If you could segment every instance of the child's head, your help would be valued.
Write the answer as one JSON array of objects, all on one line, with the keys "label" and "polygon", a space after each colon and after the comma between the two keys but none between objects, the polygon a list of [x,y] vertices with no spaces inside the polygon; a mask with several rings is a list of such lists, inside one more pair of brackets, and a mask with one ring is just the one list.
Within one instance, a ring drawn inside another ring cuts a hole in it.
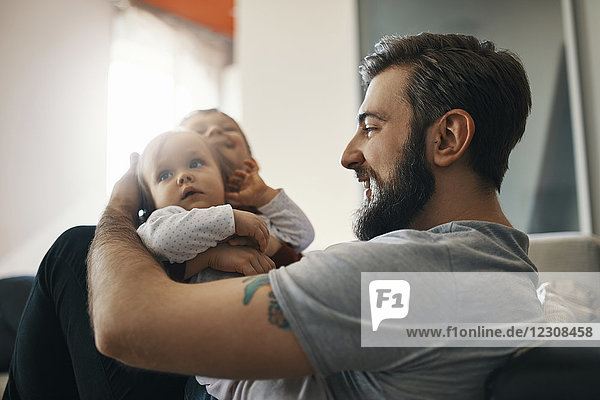
[{"label": "child's head", "polygon": [[148,215],[156,209],[172,205],[178,205],[187,210],[194,208],[204,208],[224,204],[224,184],[231,168],[219,153],[213,150],[206,138],[194,132],[187,130],[176,130],[164,133],[153,139],[146,147],[138,163],[138,179],[142,193],[143,203],[143,208]]},{"label": "child's head", "polygon": [[237,122],[226,114],[216,109],[208,109],[206,110],[197,110],[190,113],[181,121],[180,125],[188,129],[196,132],[207,138],[207,139],[234,167],[242,169],[244,166],[244,160],[252,158],[251,150],[245,136]]}]

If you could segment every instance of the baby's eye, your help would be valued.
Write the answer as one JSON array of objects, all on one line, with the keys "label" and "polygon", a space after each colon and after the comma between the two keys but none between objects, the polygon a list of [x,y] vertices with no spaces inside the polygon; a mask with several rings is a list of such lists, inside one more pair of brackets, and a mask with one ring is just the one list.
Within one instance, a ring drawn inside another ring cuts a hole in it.
[{"label": "baby's eye", "polygon": [[157,178],[158,182],[161,182],[173,176],[173,173],[168,171],[167,171],[160,173]]},{"label": "baby's eye", "polygon": [[199,159],[194,159],[196,160],[192,160],[189,165],[190,168],[198,168],[203,165],[205,164],[203,160]]}]

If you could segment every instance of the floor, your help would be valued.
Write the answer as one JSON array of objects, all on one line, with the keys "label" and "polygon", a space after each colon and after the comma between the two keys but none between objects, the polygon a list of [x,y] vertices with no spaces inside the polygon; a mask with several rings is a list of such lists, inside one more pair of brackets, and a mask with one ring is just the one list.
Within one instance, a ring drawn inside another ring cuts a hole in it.
[{"label": "floor", "polygon": [[1,372],[0,375],[0,397],[2,397],[8,378],[8,373],[4,372]]}]

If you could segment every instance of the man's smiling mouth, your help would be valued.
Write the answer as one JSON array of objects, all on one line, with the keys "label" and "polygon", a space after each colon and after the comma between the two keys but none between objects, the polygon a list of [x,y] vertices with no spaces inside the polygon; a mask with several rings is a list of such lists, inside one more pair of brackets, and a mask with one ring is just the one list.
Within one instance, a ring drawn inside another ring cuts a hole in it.
[{"label": "man's smiling mouth", "polygon": [[367,201],[370,201],[372,196],[371,184],[371,180],[370,176],[363,171],[356,171],[356,176],[360,184],[362,184],[364,189],[364,194]]},{"label": "man's smiling mouth", "polygon": [[364,194],[367,200],[370,201],[372,197],[371,185],[370,184],[370,179],[368,179],[362,182],[364,189]]}]

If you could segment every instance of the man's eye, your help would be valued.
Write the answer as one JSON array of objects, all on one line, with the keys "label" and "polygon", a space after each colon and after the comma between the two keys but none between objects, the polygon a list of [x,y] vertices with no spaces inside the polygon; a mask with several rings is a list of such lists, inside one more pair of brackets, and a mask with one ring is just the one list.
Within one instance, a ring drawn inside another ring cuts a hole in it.
[{"label": "man's eye", "polygon": [[189,165],[190,168],[198,168],[203,165],[205,164],[203,160],[199,159],[195,159],[197,160],[192,160]]},{"label": "man's eye", "polygon": [[371,137],[373,133],[373,132],[377,130],[377,128],[370,126],[365,126],[363,129],[364,132],[367,137]]},{"label": "man's eye", "polygon": [[171,172],[163,172],[159,174],[157,179],[159,183],[166,180],[172,176],[173,176],[173,173]]}]

